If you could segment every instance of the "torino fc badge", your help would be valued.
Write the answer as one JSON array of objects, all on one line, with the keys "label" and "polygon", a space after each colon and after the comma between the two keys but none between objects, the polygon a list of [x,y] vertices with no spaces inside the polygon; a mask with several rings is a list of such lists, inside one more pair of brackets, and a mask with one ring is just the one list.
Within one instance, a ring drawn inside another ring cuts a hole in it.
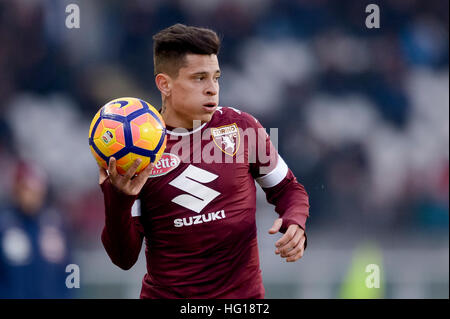
[{"label": "torino fc badge", "polygon": [[226,154],[231,156],[235,155],[239,147],[240,143],[240,138],[238,126],[234,123],[230,125],[221,126],[216,128],[211,128],[211,133],[215,144]]}]

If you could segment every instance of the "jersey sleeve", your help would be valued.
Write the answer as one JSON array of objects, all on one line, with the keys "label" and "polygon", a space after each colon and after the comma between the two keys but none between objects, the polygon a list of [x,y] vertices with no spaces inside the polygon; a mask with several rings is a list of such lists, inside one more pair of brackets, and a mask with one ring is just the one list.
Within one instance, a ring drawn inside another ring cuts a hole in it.
[{"label": "jersey sleeve", "polygon": [[121,192],[114,187],[108,178],[100,185],[104,195],[105,213],[105,225],[103,229],[101,238],[104,247],[107,253],[114,264],[125,270],[130,269],[137,261],[142,245],[144,234],[143,227],[139,219],[139,201],[136,196],[127,195]]},{"label": "jersey sleeve", "polygon": [[298,224],[304,231],[306,228],[306,221],[309,216],[309,200],[308,195],[303,185],[298,182],[297,179],[277,151],[265,130],[259,122],[251,115],[244,113],[243,116],[245,116],[250,127],[256,131],[256,143],[249,145],[251,154],[250,159],[250,166],[251,174],[266,194],[267,201],[271,204],[275,205],[275,210],[283,220],[280,232],[284,233],[291,224]]}]

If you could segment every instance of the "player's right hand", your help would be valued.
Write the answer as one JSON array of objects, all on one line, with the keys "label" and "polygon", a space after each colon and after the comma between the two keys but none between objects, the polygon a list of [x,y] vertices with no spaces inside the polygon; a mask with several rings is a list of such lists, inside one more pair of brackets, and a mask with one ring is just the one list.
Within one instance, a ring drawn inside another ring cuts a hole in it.
[{"label": "player's right hand", "polygon": [[151,163],[135,177],[135,173],[141,162],[141,159],[136,159],[124,175],[119,174],[116,167],[116,159],[112,157],[109,162],[108,171],[101,167],[99,167],[100,171],[99,179],[99,183],[102,184],[106,179],[109,176],[111,183],[120,191],[128,195],[138,195],[150,175],[151,169],[152,171],[153,164]]}]

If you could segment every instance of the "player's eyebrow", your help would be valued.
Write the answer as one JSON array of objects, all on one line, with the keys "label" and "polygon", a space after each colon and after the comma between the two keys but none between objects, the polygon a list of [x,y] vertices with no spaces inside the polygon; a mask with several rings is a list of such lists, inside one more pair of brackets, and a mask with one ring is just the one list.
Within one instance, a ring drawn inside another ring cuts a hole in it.
[{"label": "player's eyebrow", "polygon": [[[193,76],[206,76],[210,73],[206,71],[199,71],[201,72],[196,72],[190,75]],[[221,71],[219,70],[217,70],[213,73],[216,74],[220,75],[221,73]]]}]

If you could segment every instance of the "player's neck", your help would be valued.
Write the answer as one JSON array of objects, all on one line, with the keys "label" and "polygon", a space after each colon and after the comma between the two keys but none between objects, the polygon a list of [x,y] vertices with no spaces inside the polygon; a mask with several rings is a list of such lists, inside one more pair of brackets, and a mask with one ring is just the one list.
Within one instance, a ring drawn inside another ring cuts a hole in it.
[{"label": "player's neck", "polygon": [[203,124],[201,121],[192,121],[191,119],[187,119],[182,117],[175,112],[170,108],[166,107],[164,104],[161,111],[161,115],[165,122],[166,126],[173,128],[184,128],[189,130],[193,130],[197,128]]}]

